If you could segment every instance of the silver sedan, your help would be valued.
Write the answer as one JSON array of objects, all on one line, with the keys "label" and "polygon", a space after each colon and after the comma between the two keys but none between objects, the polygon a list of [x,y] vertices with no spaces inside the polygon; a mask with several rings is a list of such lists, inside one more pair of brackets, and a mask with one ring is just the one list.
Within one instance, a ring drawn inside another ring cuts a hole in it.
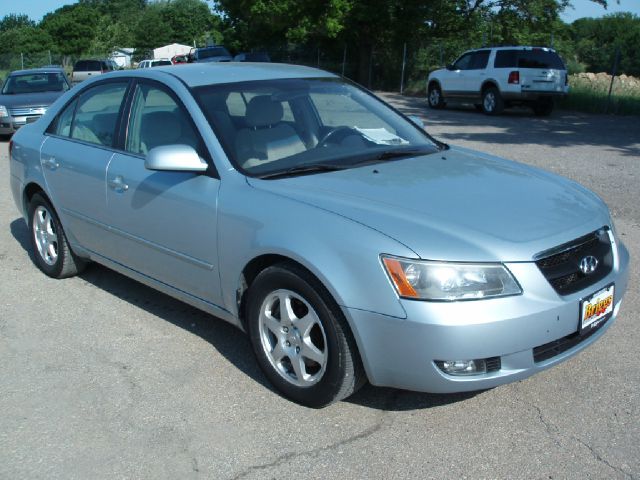
[{"label": "silver sedan", "polygon": [[93,260],[226,320],[249,334],[260,368],[286,398],[317,408],[349,396],[364,383],[430,392],[455,392],[490,388],[527,377],[569,358],[601,337],[614,321],[627,286],[629,255],[615,231],[607,206],[592,192],[562,177],[496,157],[444,144],[426,134],[420,120],[407,118],[366,91],[327,72],[304,67],[270,64],[210,64],[111,73],[89,81],[62,96],[40,120],[21,129],[10,143],[11,185],[14,198],[30,229],[36,265],[48,276],[62,278],[77,274]]}]

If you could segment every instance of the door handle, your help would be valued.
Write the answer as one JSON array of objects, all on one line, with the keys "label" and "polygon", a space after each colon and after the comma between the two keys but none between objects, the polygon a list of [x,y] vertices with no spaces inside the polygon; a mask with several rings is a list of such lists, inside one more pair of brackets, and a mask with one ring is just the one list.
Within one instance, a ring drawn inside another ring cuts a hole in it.
[{"label": "door handle", "polygon": [[109,181],[109,187],[113,190],[119,193],[122,193],[128,190],[129,186],[124,182],[124,179],[121,175],[117,175],[113,180]]},{"label": "door handle", "polygon": [[44,167],[45,167],[51,170],[56,170],[60,166],[56,159],[54,157],[50,157],[47,159],[42,161]]}]

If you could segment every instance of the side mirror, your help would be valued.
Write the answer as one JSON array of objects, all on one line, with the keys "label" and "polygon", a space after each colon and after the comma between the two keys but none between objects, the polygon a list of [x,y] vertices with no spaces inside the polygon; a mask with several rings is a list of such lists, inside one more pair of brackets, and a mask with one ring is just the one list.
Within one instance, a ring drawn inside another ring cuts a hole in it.
[{"label": "side mirror", "polygon": [[416,125],[422,129],[426,128],[425,127],[425,125],[423,121],[420,117],[412,115],[409,115],[408,118]]},{"label": "side mirror", "polygon": [[451,71],[455,70],[455,68],[453,64],[448,64],[446,67],[446,69]]},{"label": "side mirror", "polygon": [[160,171],[202,172],[207,170],[208,165],[191,146],[179,144],[154,147],[148,153],[145,162],[145,168],[149,170]]}]

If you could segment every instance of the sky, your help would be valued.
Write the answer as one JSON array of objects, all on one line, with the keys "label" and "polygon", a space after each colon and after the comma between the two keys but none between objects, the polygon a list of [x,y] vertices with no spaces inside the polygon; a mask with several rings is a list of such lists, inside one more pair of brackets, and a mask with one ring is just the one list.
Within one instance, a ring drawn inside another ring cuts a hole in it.
[{"label": "sky", "polygon": [[[568,8],[562,16],[563,20],[570,23],[578,18],[585,17],[599,17],[609,13],[621,11],[629,11],[640,16],[640,0],[620,0],[619,4],[614,0],[609,0],[609,8],[606,10],[601,6],[589,0],[571,0],[575,8]],[[47,13],[51,12],[64,5],[73,3],[77,0],[0,0],[0,18],[12,13],[17,14],[26,14],[32,19],[38,21]]]},{"label": "sky", "polygon": [[608,0],[608,7],[606,10],[600,5],[589,0],[572,0],[573,8],[567,8],[561,17],[565,22],[570,23],[579,18],[586,17],[600,17],[606,14],[624,11],[630,12],[640,16],[640,0],[620,0],[619,4],[614,0]]}]

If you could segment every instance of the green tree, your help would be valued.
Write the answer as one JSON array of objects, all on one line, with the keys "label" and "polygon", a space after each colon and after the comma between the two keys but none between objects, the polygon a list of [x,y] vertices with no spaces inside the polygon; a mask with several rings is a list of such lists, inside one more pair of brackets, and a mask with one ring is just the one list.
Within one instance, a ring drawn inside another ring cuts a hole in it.
[{"label": "green tree", "polygon": [[0,32],[4,32],[9,30],[18,28],[23,27],[35,27],[35,22],[30,19],[27,15],[22,15],[10,14],[3,17],[0,21]]},{"label": "green tree", "polygon": [[93,41],[96,34],[96,29],[99,24],[101,16],[99,11],[91,6],[82,3],[65,6],[45,16],[40,25],[52,38],[57,51],[65,55],[79,55],[86,52]]},{"label": "green tree", "polygon": [[41,52],[45,52],[51,48],[53,44],[52,39],[46,31],[34,26],[22,26],[0,32],[0,54],[12,54]]},{"label": "green tree", "polygon": [[640,44],[640,18],[630,13],[616,13],[598,19],[586,18],[576,20],[572,25],[576,53],[579,60],[587,65],[588,70],[596,72],[611,72],[617,49],[620,49],[620,61],[618,73],[625,73],[633,75],[640,75],[640,60],[637,49]]}]

